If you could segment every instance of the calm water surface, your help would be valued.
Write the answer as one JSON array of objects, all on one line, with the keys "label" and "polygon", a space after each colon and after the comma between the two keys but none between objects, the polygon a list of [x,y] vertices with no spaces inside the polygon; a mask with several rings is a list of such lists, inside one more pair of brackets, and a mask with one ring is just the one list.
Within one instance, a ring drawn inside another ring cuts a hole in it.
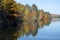
[{"label": "calm water surface", "polygon": [[[44,21],[40,21],[40,23],[38,28],[36,27],[37,29],[35,30],[35,35],[34,34],[32,34],[32,32],[30,34],[27,35],[25,35],[26,34],[22,35],[22,36],[18,37],[18,40],[60,40],[60,19],[52,19],[52,20],[47,20],[44,22]],[[48,23],[47,22],[48,22]],[[35,25],[36,26],[36,25]]]}]

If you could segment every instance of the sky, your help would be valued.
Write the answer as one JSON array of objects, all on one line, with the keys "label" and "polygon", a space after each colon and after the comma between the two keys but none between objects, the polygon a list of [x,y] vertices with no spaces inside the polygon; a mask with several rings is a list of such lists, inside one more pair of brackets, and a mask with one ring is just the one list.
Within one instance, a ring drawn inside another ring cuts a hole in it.
[{"label": "sky", "polygon": [[38,9],[43,9],[43,10],[51,13],[52,14],[59,14],[60,16],[60,0],[16,0],[17,4],[18,3],[24,4],[22,5],[29,4],[31,7],[33,4],[37,5]]}]

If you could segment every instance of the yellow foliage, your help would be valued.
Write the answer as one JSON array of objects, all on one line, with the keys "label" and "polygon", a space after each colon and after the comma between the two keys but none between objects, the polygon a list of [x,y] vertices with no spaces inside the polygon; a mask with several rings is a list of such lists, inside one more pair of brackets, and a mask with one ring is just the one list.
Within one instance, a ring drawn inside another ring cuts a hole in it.
[{"label": "yellow foliage", "polygon": [[24,9],[24,5],[23,5],[19,3],[17,5],[17,9],[20,14],[23,13]]},{"label": "yellow foliage", "polygon": [[13,16],[18,17],[19,15],[15,13],[14,12]]},{"label": "yellow foliage", "polygon": [[2,0],[3,3],[5,3],[9,0]]},{"label": "yellow foliage", "polygon": [[29,12],[27,9],[26,9],[24,13],[24,16],[28,16]]},{"label": "yellow foliage", "polygon": [[29,25],[26,23],[25,22],[24,28],[24,32],[27,33],[29,32]]}]

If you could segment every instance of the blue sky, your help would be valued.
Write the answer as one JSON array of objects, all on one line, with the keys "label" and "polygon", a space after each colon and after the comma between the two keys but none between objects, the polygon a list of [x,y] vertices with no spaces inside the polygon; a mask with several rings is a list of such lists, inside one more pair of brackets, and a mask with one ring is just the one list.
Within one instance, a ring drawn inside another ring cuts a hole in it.
[{"label": "blue sky", "polygon": [[42,10],[47,11],[51,13],[52,14],[60,14],[60,0],[16,0],[18,4],[19,3],[24,4],[22,5],[29,4],[31,7],[32,4],[36,4],[39,10],[40,9],[44,9]]}]

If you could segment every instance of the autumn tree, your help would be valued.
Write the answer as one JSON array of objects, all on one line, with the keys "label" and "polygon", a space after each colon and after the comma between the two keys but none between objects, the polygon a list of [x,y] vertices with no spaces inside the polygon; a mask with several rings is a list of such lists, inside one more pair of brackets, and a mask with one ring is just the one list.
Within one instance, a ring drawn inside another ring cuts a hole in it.
[{"label": "autumn tree", "polygon": [[31,8],[27,3],[25,6],[26,9],[30,10]]},{"label": "autumn tree", "polygon": [[[15,36],[14,34],[17,32],[18,26],[17,27],[18,23],[19,15],[17,8],[17,5],[15,1],[13,0],[1,0],[0,5],[0,9],[1,7],[0,12],[0,18],[2,22],[3,20],[2,25],[0,28],[1,28],[0,31],[1,29],[0,34],[2,31],[2,34],[0,36],[2,36],[2,38],[0,40],[16,40],[15,37],[16,39],[18,35]],[[5,37],[5,35],[6,35],[6,36]],[[14,36],[13,37],[13,35],[14,35]],[[9,38],[8,39],[8,37],[9,37]]]},{"label": "autumn tree", "polygon": [[44,20],[44,10],[39,10],[39,20]]},{"label": "autumn tree", "polygon": [[32,10],[35,10],[33,11],[38,12],[38,9],[36,5],[34,3],[32,6]]},{"label": "autumn tree", "polygon": [[38,8],[34,3],[32,6],[32,11],[33,9],[36,13],[37,19],[38,17]]},{"label": "autumn tree", "polygon": [[[16,19],[18,16],[17,6],[15,1],[13,0],[8,0],[10,1],[6,0],[2,0],[1,4],[2,6],[2,12],[1,12],[4,16],[4,20],[11,22],[11,25],[13,23],[13,25],[15,21],[16,22]],[[13,21],[13,20],[14,20],[14,21]]]},{"label": "autumn tree", "polygon": [[17,7],[19,15],[19,24],[17,25],[23,25],[23,22],[24,18],[23,20],[24,16],[24,13],[25,9],[24,5],[23,5],[19,3],[18,2]]},{"label": "autumn tree", "polygon": [[51,14],[48,12],[43,12],[45,13],[44,17],[44,21],[45,25],[49,25],[51,22]]},{"label": "autumn tree", "polygon": [[51,14],[48,12],[43,12],[46,14],[44,16],[47,20],[47,18],[50,19],[51,18]]},{"label": "autumn tree", "polygon": [[24,13],[25,9],[24,5],[23,5],[19,3],[18,2],[17,6],[19,14],[23,15],[22,14]]}]

